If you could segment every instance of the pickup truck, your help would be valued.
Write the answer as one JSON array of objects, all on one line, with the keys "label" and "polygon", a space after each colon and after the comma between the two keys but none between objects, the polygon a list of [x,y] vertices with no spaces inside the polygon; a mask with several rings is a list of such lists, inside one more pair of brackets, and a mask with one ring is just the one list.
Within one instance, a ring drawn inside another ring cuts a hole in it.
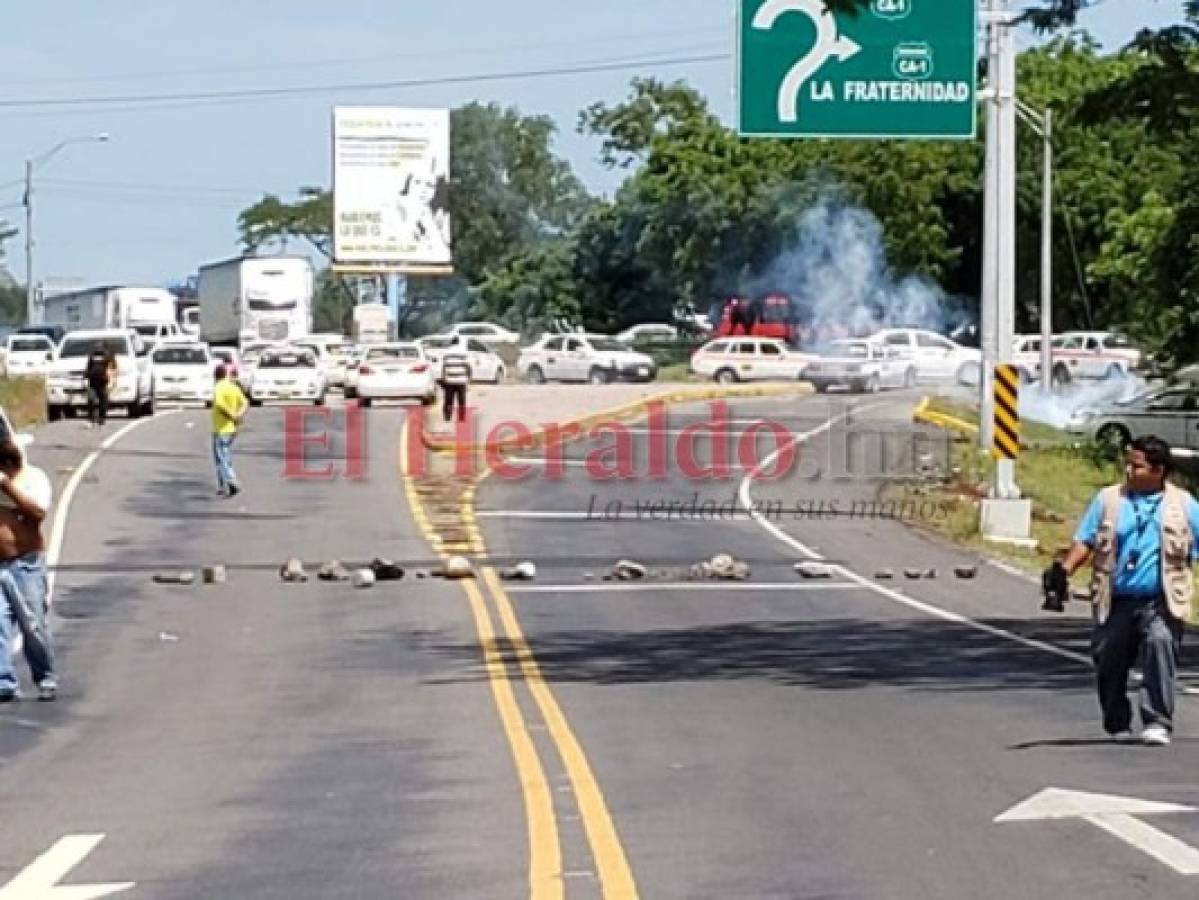
[{"label": "pickup truck", "polygon": [[69,332],[64,338],[46,372],[48,417],[52,422],[87,405],[88,397],[84,375],[87,359],[95,347],[101,347],[112,352],[116,360],[118,374],[109,396],[110,406],[125,406],[131,418],[154,414],[152,364],[141,336],[137,332],[127,329],[106,329],[102,330]]},{"label": "pickup truck", "polygon": [[651,356],[631,350],[613,337],[581,334],[547,335],[533,345],[522,349],[517,364],[518,373],[531,383],[544,383],[548,381],[583,382],[603,384],[619,380],[650,382],[657,376],[657,366]]}]

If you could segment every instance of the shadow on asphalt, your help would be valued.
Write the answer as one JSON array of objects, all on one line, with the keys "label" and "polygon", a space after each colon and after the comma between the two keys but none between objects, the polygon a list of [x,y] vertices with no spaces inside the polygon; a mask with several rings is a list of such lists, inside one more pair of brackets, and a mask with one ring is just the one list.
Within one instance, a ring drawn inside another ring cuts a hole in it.
[{"label": "shadow on asphalt", "polygon": [[[1000,639],[973,628],[946,622],[920,620],[889,622],[841,618],[800,622],[751,622],[676,630],[654,630],[638,632],[588,631],[551,632],[528,637],[528,642],[547,681],[565,683],[626,684],[755,679],[824,690],[846,690],[883,686],[942,691],[1091,690],[1094,681],[1089,667]],[[990,619],[985,624],[1031,637],[1086,656],[1089,651],[1089,631],[1075,623]],[[478,647],[447,645],[438,651],[477,663]],[[496,648],[510,664],[518,661],[506,641],[499,641]],[[1199,660],[1193,650],[1185,662],[1195,665]],[[486,674],[477,668],[472,677],[484,678]]]}]

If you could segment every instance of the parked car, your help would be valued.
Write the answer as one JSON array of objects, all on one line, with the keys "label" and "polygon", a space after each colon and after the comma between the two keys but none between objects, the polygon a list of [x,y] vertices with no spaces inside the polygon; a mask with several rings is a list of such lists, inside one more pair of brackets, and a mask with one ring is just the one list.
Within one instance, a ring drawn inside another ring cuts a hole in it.
[{"label": "parked car", "polygon": [[7,375],[19,377],[45,374],[54,357],[55,347],[49,337],[39,334],[18,334],[9,335],[6,343],[5,366]]},{"label": "parked car", "polygon": [[428,407],[436,400],[436,386],[434,368],[417,342],[396,342],[370,346],[357,370],[356,392],[362,406],[370,406],[374,400],[393,400],[416,399]]},{"label": "parked car", "polygon": [[147,348],[140,335],[130,329],[105,329],[101,330],[71,332],[64,337],[47,371],[47,392],[48,418],[55,420],[87,405],[87,389],[84,378],[86,362],[93,349],[100,347],[113,354],[117,364],[117,378],[109,398],[111,406],[124,406],[131,418],[154,413],[153,379]]},{"label": "parked car", "polygon": [[1121,448],[1134,439],[1148,435],[1157,435],[1173,447],[1199,450],[1199,386],[1188,384],[1147,390],[1130,399],[1077,410],[1066,423],[1066,430],[1072,434],[1093,439],[1100,443]]},{"label": "parked car", "polygon": [[613,337],[578,333],[566,335],[547,335],[532,346],[522,349],[518,361],[518,372],[530,383],[544,383],[549,381],[604,383],[620,380],[646,382],[654,380],[657,373],[657,365],[649,355],[631,350]]},{"label": "parked car", "polygon": [[185,338],[189,341],[193,339],[185,335],[177,323],[144,323],[129,326],[142,337],[144,350],[148,352],[161,342]]},{"label": "parked car", "polygon": [[982,354],[980,350],[962,346],[931,330],[912,328],[889,328],[880,330],[866,338],[869,342],[896,350],[902,359],[910,360],[915,364],[918,380],[951,380],[960,384],[978,384],[982,369]]},{"label": "parked car", "polygon": [[476,339],[486,344],[517,344],[520,340],[520,334],[492,323],[478,322],[463,322],[456,324],[449,329],[448,333]]},{"label": "parked car", "polygon": [[1041,371],[1041,355],[1042,337],[1038,335],[1017,335],[1014,340],[1013,345],[1012,364],[1017,367],[1020,379],[1024,384],[1039,380]]},{"label": "parked car", "polygon": [[916,384],[917,372],[914,361],[900,357],[899,350],[862,340],[841,340],[830,343],[803,371],[802,377],[813,384],[817,391],[823,392],[835,387],[843,387],[853,391],[874,393],[884,388],[911,388]]},{"label": "parked car", "polygon": [[815,358],[813,354],[790,351],[781,340],[770,338],[740,337],[716,339],[700,348],[691,356],[691,370],[696,374],[725,384],[753,380],[794,380],[802,376],[808,366]]},{"label": "parked car", "polygon": [[211,405],[213,398],[215,383],[214,372],[215,364],[206,344],[197,343],[171,343],[161,344],[151,352],[152,371],[155,397],[157,401],[196,401]]},{"label": "parked car", "polygon": [[319,406],[325,404],[327,384],[314,353],[305,347],[299,346],[273,347],[262,351],[250,378],[249,397],[251,404],[259,406],[268,401],[307,401]]},{"label": "parked car", "polygon": [[67,332],[65,326],[59,325],[51,325],[44,324],[40,325],[28,325],[22,326],[16,330],[15,334],[26,335],[43,335],[49,338],[55,347],[59,345]]},{"label": "parked car", "polygon": [[457,347],[466,353],[470,365],[472,381],[500,384],[506,376],[506,367],[497,353],[478,339],[467,338],[459,334],[444,334],[425,337],[418,340],[429,362],[434,366],[435,372],[440,369],[441,361],[446,351],[452,347]]},{"label": "parked car", "polygon": [[640,342],[670,342],[677,341],[680,336],[679,329],[673,325],[663,324],[639,324],[626,329],[615,336],[617,340],[630,345]]},{"label": "parked car", "polygon": [[1059,385],[1078,379],[1120,378],[1141,370],[1147,360],[1146,355],[1125,336],[1112,332],[1079,331],[1065,333],[1056,337],[1053,342],[1053,382]]}]

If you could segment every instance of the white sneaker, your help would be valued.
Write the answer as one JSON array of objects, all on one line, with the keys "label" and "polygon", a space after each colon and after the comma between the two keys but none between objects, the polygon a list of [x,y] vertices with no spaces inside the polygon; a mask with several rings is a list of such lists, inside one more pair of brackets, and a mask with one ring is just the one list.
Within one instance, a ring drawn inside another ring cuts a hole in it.
[{"label": "white sneaker", "polygon": [[1169,731],[1163,726],[1159,724],[1153,724],[1146,727],[1142,733],[1141,738],[1144,744],[1150,746],[1168,746],[1171,741]]}]

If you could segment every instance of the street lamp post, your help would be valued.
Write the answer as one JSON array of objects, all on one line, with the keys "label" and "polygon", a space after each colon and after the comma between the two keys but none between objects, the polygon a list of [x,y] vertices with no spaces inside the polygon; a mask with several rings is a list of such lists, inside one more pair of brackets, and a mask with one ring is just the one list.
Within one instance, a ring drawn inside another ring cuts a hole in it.
[{"label": "street lamp post", "polygon": [[29,323],[34,323],[36,312],[36,291],[34,275],[33,254],[34,241],[33,236],[33,177],[36,167],[44,164],[60,151],[71,144],[95,142],[107,142],[110,136],[106,132],[95,135],[68,139],[60,142],[39,157],[27,159],[25,165],[25,190],[23,204],[25,208],[25,253],[26,257],[27,303],[26,318]]},{"label": "street lamp post", "polygon": [[1024,103],[1018,101],[1017,108],[1020,118],[1042,138],[1043,146],[1042,222],[1041,237],[1041,390],[1046,393],[1052,388],[1052,362],[1051,345],[1053,333],[1052,320],[1052,246],[1053,224],[1053,111],[1049,107],[1040,113]]}]

